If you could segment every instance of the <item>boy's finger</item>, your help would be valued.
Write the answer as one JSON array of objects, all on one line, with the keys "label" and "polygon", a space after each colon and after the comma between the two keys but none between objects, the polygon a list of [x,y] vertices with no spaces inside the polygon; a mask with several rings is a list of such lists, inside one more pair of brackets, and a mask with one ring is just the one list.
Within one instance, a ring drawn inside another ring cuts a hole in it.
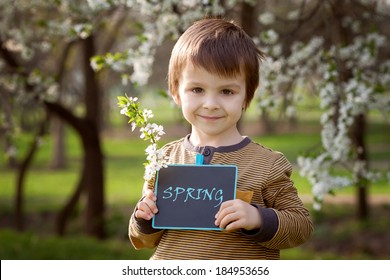
[{"label": "boy's finger", "polygon": [[151,189],[148,189],[147,191],[146,189],[145,196],[146,197],[152,200],[152,201],[156,201],[156,197],[154,193]]},{"label": "boy's finger", "polygon": [[138,209],[143,210],[145,212],[154,213],[154,214],[158,212],[158,210],[156,204],[151,200],[147,198],[146,198],[138,204]]},{"label": "boy's finger", "polygon": [[220,220],[219,225],[220,228],[227,228],[228,225],[240,219],[236,213],[230,213],[226,215]]},{"label": "boy's finger", "polygon": [[143,211],[139,210],[138,209],[135,213],[135,218],[139,219],[150,220],[153,216],[153,215],[149,213],[149,214]]},{"label": "boy's finger", "polygon": [[234,201],[235,200],[228,200],[230,201],[226,201],[222,203],[220,207],[218,212],[216,213],[215,218],[218,219],[221,214],[224,210],[225,209],[230,206],[233,205]]}]

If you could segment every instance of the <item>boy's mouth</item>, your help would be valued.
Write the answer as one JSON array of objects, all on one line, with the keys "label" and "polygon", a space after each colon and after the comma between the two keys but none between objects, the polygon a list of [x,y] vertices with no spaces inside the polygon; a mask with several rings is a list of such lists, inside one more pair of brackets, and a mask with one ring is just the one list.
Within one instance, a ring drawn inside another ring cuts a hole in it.
[{"label": "boy's mouth", "polygon": [[212,116],[202,115],[198,115],[199,117],[207,120],[217,120],[223,118],[222,116]]}]

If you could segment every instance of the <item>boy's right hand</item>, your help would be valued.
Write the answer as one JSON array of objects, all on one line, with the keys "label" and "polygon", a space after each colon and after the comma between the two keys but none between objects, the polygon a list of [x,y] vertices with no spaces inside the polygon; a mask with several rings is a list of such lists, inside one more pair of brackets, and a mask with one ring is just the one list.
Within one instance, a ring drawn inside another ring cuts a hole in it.
[{"label": "boy's right hand", "polygon": [[158,209],[155,203],[156,199],[156,197],[154,193],[151,189],[147,189],[145,193],[145,195],[143,199],[138,203],[136,212],[135,213],[135,218],[141,219],[148,220],[152,219],[154,215],[158,212]]}]

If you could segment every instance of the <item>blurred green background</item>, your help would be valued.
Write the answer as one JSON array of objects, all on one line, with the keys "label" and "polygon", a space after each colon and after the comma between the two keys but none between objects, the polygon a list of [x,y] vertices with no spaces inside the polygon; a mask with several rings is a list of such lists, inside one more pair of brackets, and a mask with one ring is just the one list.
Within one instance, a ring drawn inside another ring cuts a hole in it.
[{"label": "blurred green background", "polygon": [[[26,179],[25,193],[26,229],[23,233],[13,230],[13,206],[15,191],[16,175],[15,171],[6,167],[4,155],[0,159],[0,259],[147,259],[153,251],[149,250],[134,251],[128,239],[127,234],[128,220],[140,195],[143,182],[143,164],[145,160],[144,150],[148,143],[140,139],[138,130],[132,132],[125,116],[119,114],[119,109],[113,108],[110,114],[111,127],[102,132],[106,168],[105,191],[107,200],[105,222],[108,237],[104,240],[98,240],[81,234],[83,219],[82,215],[83,199],[79,204],[73,214],[67,234],[61,237],[54,235],[55,219],[56,215],[75,188],[81,164],[81,146],[72,129],[66,128],[66,147],[67,169],[54,170],[49,167],[52,148],[52,139],[49,134],[43,138]],[[311,187],[306,179],[299,176],[296,161],[297,156],[320,142],[319,129],[315,119],[319,115],[308,106],[301,105],[298,116],[300,120],[294,127],[283,121],[275,122],[276,129],[274,133],[264,135],[258,121],[256,108],[252,107],[245,113],[241,123],[242,131],[256,141],[266,146],[284,153],[294,166],[293,179],[300,195],[311,212],[315,225],[315,229],[312,239],[302,246],[282,251],[282,259],[389,259],[390,250],[386,250],[389,243],[390,188],[387,181],[379,181],[370,187],[370,208],[372,220],[362,223],[356,219],[355,191],[353,187],[346,188],[327,198],[322,211],[318,213],[312,209],[312,200]],[[154,121],[163,125],[167,134],[163,136],[162,144],[185,135],[188,131],[188,125],[183,122],[179,110],[171,105],[168,100],[151,92],[141,98],[141,105],[154,111]],[[389,125],[373,115],[369,127],[369,148],[374,164],[380,165],[387,164],[390,157],[390,134],[383,131],[388,131]],[[21,134],[17,141],[20,157],[24,154],[33,135]]]}]

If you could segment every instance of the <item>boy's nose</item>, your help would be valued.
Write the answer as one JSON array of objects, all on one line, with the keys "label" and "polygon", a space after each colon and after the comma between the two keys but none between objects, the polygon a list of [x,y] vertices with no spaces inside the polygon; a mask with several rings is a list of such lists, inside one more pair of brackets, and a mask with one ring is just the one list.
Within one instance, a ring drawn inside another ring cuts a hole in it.
[{"label": "boy's nose", "polygon": [[217,98],[214,96],[205,96],[204,103],[203,102],[203,107],[206,109],[212,110],[217,109],[220,107]]}]

